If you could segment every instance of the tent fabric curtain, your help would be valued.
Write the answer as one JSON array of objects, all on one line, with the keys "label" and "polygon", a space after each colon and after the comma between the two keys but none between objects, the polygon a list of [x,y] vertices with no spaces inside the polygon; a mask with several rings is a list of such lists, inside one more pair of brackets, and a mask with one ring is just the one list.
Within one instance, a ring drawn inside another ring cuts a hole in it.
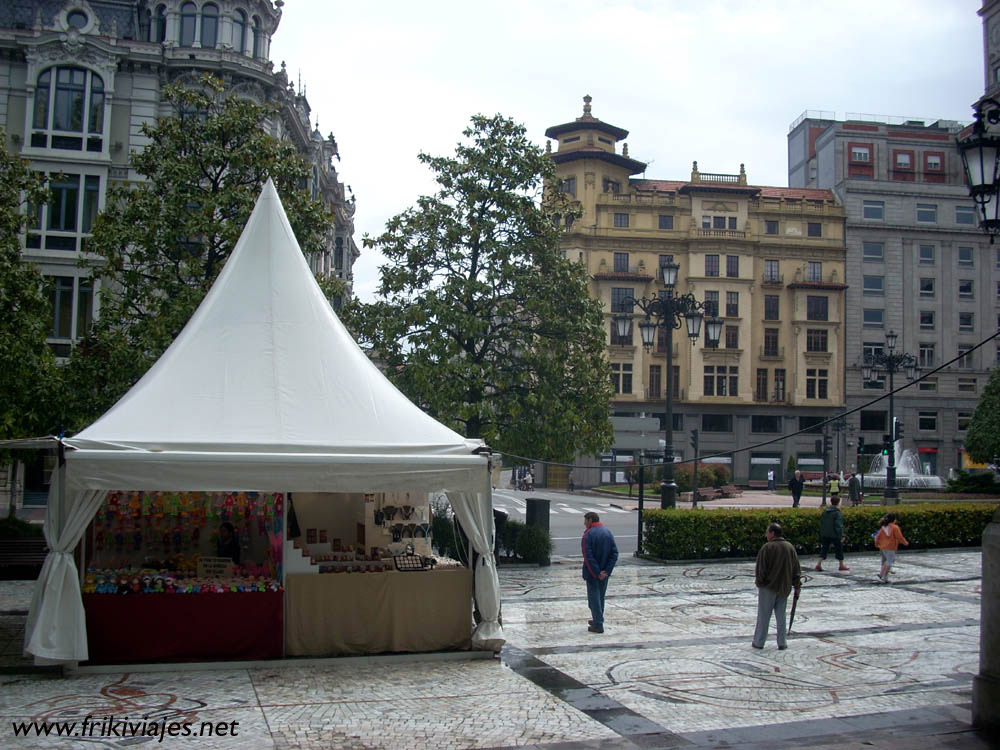
[{"label": "tent fabric curtain", "polygon": [[43,531],[50,550],[35,586],[25,629],[24,652],[33,655],[38,664],[85,661],[89,656],[88,651],[85,613],[82,602],[78,571],[73,554],[87,527],[107,495],[107,490],[70,491],[65,489],[65,463],[53,473]]},{"label": "tent fabric curtain", "polygon": [[479,557],[474,570],[474,588],[476,603],[482,619],[473,632],[472,641],[474,646],[484,649],[498,651],[505,641],[502,627],[499,621],[500,603],[500,586],[493,553],[495,530],[492,508],[491,491],[483,492],[446,492],[447,496],[455,513]]}]

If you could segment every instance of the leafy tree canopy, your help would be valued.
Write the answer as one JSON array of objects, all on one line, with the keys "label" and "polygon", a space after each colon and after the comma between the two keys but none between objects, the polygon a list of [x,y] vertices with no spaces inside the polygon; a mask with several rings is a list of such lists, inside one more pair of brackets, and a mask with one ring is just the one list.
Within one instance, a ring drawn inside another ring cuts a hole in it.
[{"label": "leafy tree canopy", "polygon": [[0,439],[31,437],[50,432],[53,428],[48,410],[57,378],[54,358],[46,342],[51,324],[51,310],[44,281],[35,265],[23,259],[21,241],[29,205],[39,206],[48,198],[43,178],[33,173],[26,162],[6,150],[6,134],[0,129]]},{"label": "leafy tree canopy", "polygon": [[544,152],[525,137],[525,127],[501,116],[476,115],[452,157],[418,156],[434,173],[440,189],[434,195],[420,197],[415,206],[389,220],[382,236],[363,238],[366,247],[379,249],[385,256],[376,303],[353,303],[344,310],[345,319],[386,366],[389,377],[421,408],[468,437],[480,437],[498,449],[519,455],[566,461],[580,451],[597,452],[610,444],[612,434],[608,412],[611,390],[600,304],[589,297],[584,268],[562,257],[556,214],[576,215],[560,191],[544,189],[554,181],[554,165]]},{"label": "leafy tree canopy", "polygon": [[299,245],[305,254],[322,249],[332,218],[322,203],[302,187],[310,175],[309,167],[293,145],[266,134],[267,120],[278,117],[277,108],[224,93],[222,81],[206,74],[197,90],[177,85],[164,86],[163,98],[173,106],[175,114],[142,127],[149,144],[130,158],[132,167],[145,181],[118,185],[109,190],[105,209],[98,218],[86,249],[98,257],[93,276],[100,279],[100,314],[90,334],[75,350],[68,369],[70,406],[67,421],[78,428],[100,415],[133,385],[178,335],[206,294],[234,248],[267,177],[273,178]]},{"label": "leafy tree canopy", "polygon": [[1000,454],[1000,367],[995,367],[993,370],[969,424],[963,447],[972,460],[979,463],[990,463],[996,461]]}]

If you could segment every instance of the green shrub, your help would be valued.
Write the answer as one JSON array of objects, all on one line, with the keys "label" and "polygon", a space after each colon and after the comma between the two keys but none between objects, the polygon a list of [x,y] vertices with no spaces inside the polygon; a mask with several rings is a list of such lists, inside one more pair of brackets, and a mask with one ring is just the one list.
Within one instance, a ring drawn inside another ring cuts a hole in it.
[{"label": "green shrub", "polygon": [[498,541],[500,549],[506,557],[514,557],[516,553],[517,543],[521,530],[525,528],[525,524],[520,521],[508,518],[505,523]]},{"label": "green shrub", "polygon": [[458,545],[454,521],[449,510],[448,504],[444,502],[436,503],[432,502],[431,506],[432,514],[432,544],[439,554],[455,559],[464,559],[459,557]]},{"label": "green shrub", "polygon": [[542,564],[548,562],[552,549],[552,542],[550,534],[546,530],[536,526],[524,526],[517,535],[516,550],[517,557],[526,562]]},{"label": "green shrub", "polygon": [[949,492],[985,494],[996,493],[1000,490],[1000,485],[995,480],[992,472],[972,474],[964,470],[959,470],[955,479],[949,480],[947,488]]},{"label": "green shrub", "polygon": [[[800,554],[816,554],[819,543],[819,508],[789,508],[760,509],[697,509],[645,510],[643,516],[643,548],[649,556],[661,559],[710,559],[732,557],[754,557],[765,540],[766,527],[773,521],[782,525],[784,538],[793,544]],[[974,546],[980,545],[983,532],[999,505],[983,503],[955,503],[884,507],[843,508],[847,551],[874,550],[872,536],[885,512],[894,512],[911,549]]]},{"label": "green shrub", "polygon": [[42,536],[43,532],[43,527],[11,516],[0,519],[0,539],[10,539]]},{"label": "green shrub", "polygon": [[789,455],[786,466],[786,479],[791,479],[797,469],[797,463],[796,459],[794,455]]}]

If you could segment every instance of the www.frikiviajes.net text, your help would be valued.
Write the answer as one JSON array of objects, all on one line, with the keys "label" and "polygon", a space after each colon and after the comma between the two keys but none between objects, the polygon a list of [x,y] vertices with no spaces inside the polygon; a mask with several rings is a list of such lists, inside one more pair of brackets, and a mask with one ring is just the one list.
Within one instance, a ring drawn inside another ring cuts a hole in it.
[{"label": "www.frikiviajes.net text", "polygon": [[239,735],[239,721],[223,722],[199,722],[169,721],[166,717],[156,720],[143,719],[131,720],[127,717],[96,717],[89,716],[79,722],[42,722],[38,721],[24,722],[12,722],[14,737],[40,737],[45,736],[75,738],[156,738],[159,743],[166,737],[185,737],[194,739],[205,737],[235,737]]}]

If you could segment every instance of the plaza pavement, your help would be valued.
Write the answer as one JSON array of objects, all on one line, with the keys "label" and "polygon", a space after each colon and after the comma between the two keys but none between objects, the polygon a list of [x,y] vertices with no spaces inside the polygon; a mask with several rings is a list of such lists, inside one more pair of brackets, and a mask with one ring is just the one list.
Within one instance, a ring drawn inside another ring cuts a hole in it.
[{"label": "plaza pavement", "polygon": [[[999,746],[969,729],[971,680],[978,669],[981,555],[978,549],[901,553],[890,586],[875,585],[876,553],[849,556],[850,573],[813,572],[814,558],[802,558],[810,577],[804,587],[787,651],[777,651],[772,633],[762,652],[750,648],[756,605],[752,561],[660,564],[622,559],[609,585],[605,634],[588,633],[584,587],[576,560],[556,560],[549,568],[521,567],[501,569],[506,645],[498,658],[458,659],[390,657],[217,667],[195,671],[80,673],[68,676],[36,670],[19,654],[31,582],[0,582],[0,747],[6,748],[340,748],[544,748],[548,750],[620,750],[636,748],[838,748],[983,748]],[[236,737],[71,739],[13,737],[12,721],[80,721],[86,716],[198,722],[239,722]]]}]

